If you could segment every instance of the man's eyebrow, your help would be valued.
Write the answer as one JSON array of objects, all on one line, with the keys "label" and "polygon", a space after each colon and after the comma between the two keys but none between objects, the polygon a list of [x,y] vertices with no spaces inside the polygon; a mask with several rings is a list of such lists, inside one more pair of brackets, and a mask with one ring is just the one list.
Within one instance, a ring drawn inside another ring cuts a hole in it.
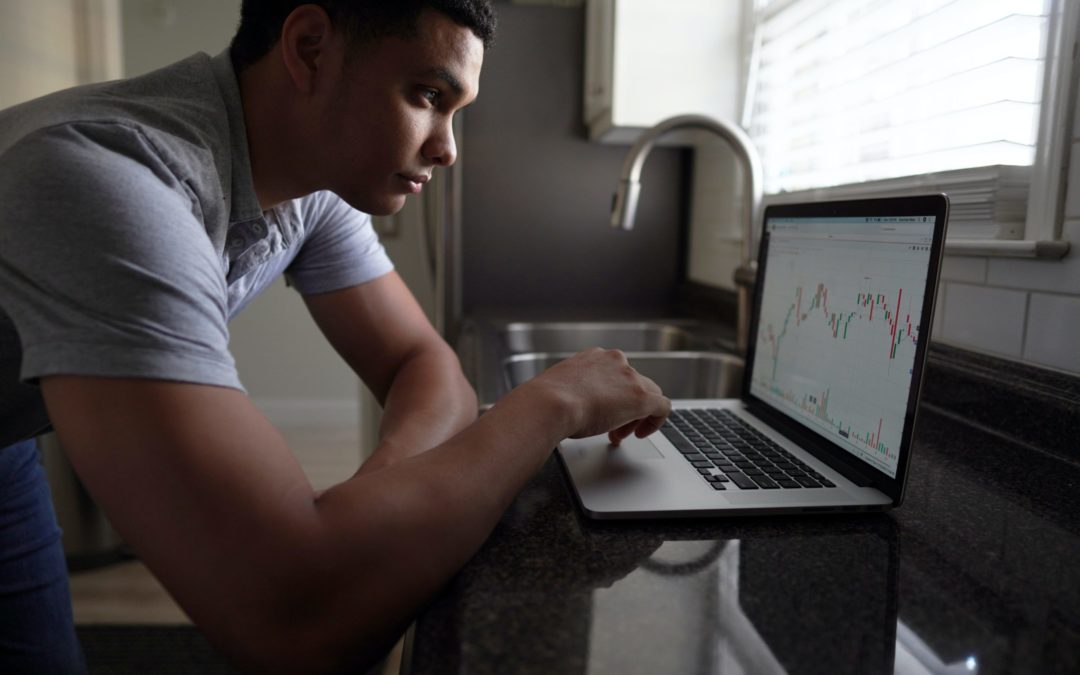
[{"label": "man's eyebrow", "polygon": [[460,95],[464,92],[464,88],[460,81],[447,69],[440,67],[435,67],[422,72],[421,76],[434,77],[440,79],[446,83],[456,94]]}]

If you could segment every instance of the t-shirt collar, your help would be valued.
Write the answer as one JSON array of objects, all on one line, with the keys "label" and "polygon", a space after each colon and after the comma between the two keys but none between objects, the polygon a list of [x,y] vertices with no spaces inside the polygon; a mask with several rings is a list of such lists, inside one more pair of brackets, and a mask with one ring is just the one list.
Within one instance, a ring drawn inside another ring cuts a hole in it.
[{"label": "t-shirt collar", "polygon": [[262,216],[262,211],[255,190],[251,169],[240,89],[228,49],[211,58],[211,67],[222,95],[228,118],[230,145],[230,165],[221,175],[231,174],[231,186],[222,186],[230,211],[230,223],[254,220]]}]

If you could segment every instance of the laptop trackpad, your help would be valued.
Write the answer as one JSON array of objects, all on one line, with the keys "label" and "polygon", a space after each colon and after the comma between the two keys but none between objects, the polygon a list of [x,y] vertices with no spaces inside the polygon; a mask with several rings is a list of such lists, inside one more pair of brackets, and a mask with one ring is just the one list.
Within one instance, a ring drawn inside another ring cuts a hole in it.
[{"label": "laptop trackpad", "polygon": [[640,439],[633,436],[623,440],[619,446],[611,451],[613,456],[636,460],[647,459],[659,460],[664,459],[664,456],[659,450],[648,438],[644,439]]}]

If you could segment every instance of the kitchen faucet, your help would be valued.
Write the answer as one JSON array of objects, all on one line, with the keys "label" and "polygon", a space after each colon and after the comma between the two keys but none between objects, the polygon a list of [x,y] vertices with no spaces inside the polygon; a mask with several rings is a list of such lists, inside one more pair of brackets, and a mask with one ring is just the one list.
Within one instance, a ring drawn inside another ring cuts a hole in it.
[{"label": "kitchen faucet", "polygon": [[640,177],[643,165],[654,144],[664,135],[675,129],[701,129],[715,133],[731,147],[742,167],[745,184],[745,216],[742,229],[741,260],[733,278],[737,287],[737,350],[742,354],[746,353],[749,327],[750,289],[755,282],[756,266],[753,253],[753,235],[762,199],[762,176],[759,156],[750,138],[739,128],[729,123],[702,115],[681,115],[667,119],[644,131],[627,153],[612,205],[611,226],[628,231],[633,228],[641,186]]}]

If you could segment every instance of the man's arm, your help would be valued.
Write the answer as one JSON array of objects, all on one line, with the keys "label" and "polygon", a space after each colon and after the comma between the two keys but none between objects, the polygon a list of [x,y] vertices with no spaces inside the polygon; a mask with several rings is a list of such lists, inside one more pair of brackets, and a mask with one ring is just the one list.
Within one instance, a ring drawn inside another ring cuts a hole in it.
[{"label": "man's arm", "polygon": [[363,471],[381,467],[432,448],[461,430],[476,418],[478,406],[475,393],[463,375],[456,355],[435,330],[397,273],[392,272],[371,282],[337,291],[305,296],[309,311],[330,343],[369,387],[383,406],[379,445],[363,467]]},{"label": "man's arm", "polygon": [[560,364],[511,392],[479,420],[437,447],[374,472],[361,472],[317,497],[281,437],[241,392],[227,388],[152,380],[66,376],[43,377],[40,385],[54,425],[75,469],[113,524],[213,643],[249,669],[314,672],[369,662],[382,655],[418,609],[480,546],[511,501],[564,436],[600,434],[635,420],[639,435],[654,432],[671,407],[655,385],[632,370],[621,353],[590,350]]}]

